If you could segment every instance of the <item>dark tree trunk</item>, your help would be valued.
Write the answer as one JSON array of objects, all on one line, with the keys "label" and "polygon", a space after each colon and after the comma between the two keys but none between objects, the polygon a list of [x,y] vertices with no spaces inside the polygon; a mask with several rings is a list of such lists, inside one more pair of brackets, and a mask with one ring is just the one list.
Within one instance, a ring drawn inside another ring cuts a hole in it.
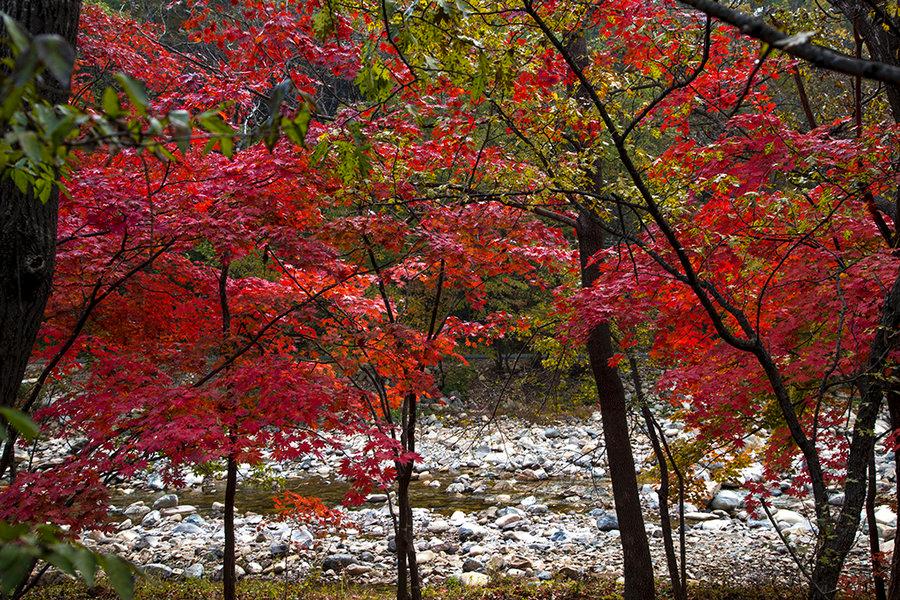
[{"label": "dark tree trunk", "polygon": [[876,479],[876,466],[874,450],[870,456],[867,483],[867,494],[865,506],[868,531],[874,588],[876,593],[876,600],[887,600],[880,551],[878,531],[875,515]]},{"label": "dark tree trunk", "polygon": [[408,480],[398,468],[398,525],[395,532],[395,545],[397,560],[397,571],[396,594],[397,600],[409,600],[408,569],[408,547],[406,535],[408,514],[404,498],[408,498]]},{"label": "dark tree trunk", "polygon": [[235,570],[236,562],[234,520],[236,488],[237,484],[237,463],[233,455],[227,457],[225,501],[224,506],[224,531],[225,535],[224,544],[223,573],[223,594],[224,600],[235,600],[236,576]]},{"label": "dark tree trunk", "polygon": [[667,458],[660,440],[660,436],[657,432],[657,424],[643,391],[643,384],[637,361],[632,354],[628,352],[628,358],[632,374],[632,379],[636,395],[641,407],[641,412],[660,472],[660,486],[658,491],[660,524],[663,533],[664,547],[671,585],[673,600],[687,600],[685,585],[681,575],[673,541],[671,519],[669,511],[669,500],[670,478]]},{"label": "dark tree trunk", "polygon": [[[26,368],[50,292],[54,265],[57,225],[58,190],[54,189],[45,204],[29,193],[22,194],[8,177],[0,180],[0,406],[15,406]],[[32,34],[58,34],[74,47],[77,34],[81,0],[0,0],[0,10],[8,14]],[[68,96],[68,90],[48,89],[42,91],[48,101],[55,103],[64,102]],[[15,438],[11,436],[3,453],[3,463],[12,473],[14,460],[13,447]]]},{"label": "dark tree trunk", "polygon": [[884,370],[889,364],[889,355],[895,349],[900,328],[900,273],[882,305],[879,326],[870,348],[870,355],[859,381],[861,400],[854,427],[846,469],[847,475],[844,488],[845,500],[830,535],[825,536],[822,546],[817,553],[809,597],[814,600],[830,600],[835,597],[841,572],[847,556],[855,541],[867,490],[866,474],[870,454],[873,450],[875,441],[874,427],[886,389],[883,379]]},{"label": "dark tree trunk", "polygon": [[[404,462],[396,461],[398,492],[398,521],[395,539],[397,555],[397,600],[421,600],[422,594],[416,554],[413,517],[409,492],[414,466],[414,461]],[[409,395],[404,400],[401,422],[401,447],[406,452],[415,452],[416,445],[415,434],[417,418],[417,399],[415,395]]]},{"label": "dark tree trunk", "polygon": [[[608,323],[597,325],[590,331],[587,346],[591,367],[598,393],[598,398],[616,513],[618,521],[624,560],[625,600],[649,600],[656,597],[653,567],[641,508],[627,417],[628,411],[624,388],[617,368],[609,366],[609,360],[614,356],[612,334]],[[600,226],[588,212],[582,212],[579,217],[577,231],[583,288],[590,287],[599,275],[596,266],[588,264],[589,259],[603,247],[603,236]]]},{"label": "dark tree trunk", "polygon": [[[894,544],[894,549],[891,564],[891,576],[888,597],[892,600],[900,600],[900,548],[898,548],[898,541],[895,537]],[[894,381],[891,389],[888,394],[888,405],[892,430],[896,433],[900,428],[900,390],[898,390],[898,383]],[[896,509],[900,510],[900,453],[894,448],[895,476],[895,487],[896,499],[898,502]],[[898,375],[895,368],[894,373],[895,380]]]}]

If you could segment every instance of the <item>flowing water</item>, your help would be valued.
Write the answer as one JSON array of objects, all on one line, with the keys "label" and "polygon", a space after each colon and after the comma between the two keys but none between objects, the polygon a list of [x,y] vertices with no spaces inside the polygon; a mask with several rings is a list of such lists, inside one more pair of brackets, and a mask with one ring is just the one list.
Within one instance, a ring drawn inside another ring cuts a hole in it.
[{"label": "flowing water", "polygon": [[[516,481],[514,488],[503,480],[495,481],[488,494],[448,494],[444,488],[455,479],[450,475],[445,479],[438,479],[442,486],[437,488],[428,486],[426,481],[415,480],[411,482],[410,492],[412,505],[418,508],[426,508],[447,516],[459,509],[470,514],[498,504],[497,494],[510,494],[514,501],[528,496],[534,496],[554,512],[572,512],[598,506],[610,506],[611,498],[608,481],[597,481],[554,478],[543,481]],[[274,513],[274,497],[284,490],[304,496],[321,498],[326,505],[337,506],[342,500],[349,487],[346,483],[317,476],[283,480],[280,486],[255,484],[251,481],[239,482],[236,505],[240,512],[251,511],[260,514]],[[210,513],[212,502],[222,502],[224,495],[224,482],[217,481],[213,487],[193,487],[177,490],[180,504],[195,505],[200,513]],[[120,508],[140,500],[149,505],[163,492],[146,490],[137,490],[129,494],[121,494],[113,497],[113,504]]]}]

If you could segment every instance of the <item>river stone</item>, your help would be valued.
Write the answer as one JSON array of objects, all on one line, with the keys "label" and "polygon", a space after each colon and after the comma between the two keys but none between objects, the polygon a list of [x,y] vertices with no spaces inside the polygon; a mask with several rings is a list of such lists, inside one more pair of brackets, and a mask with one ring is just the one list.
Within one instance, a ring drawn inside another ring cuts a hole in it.
[{"label": "river stone", "polygon": [[467,558],[463,563],[462,568],[463,572],[483,572],[485,567],[483,563],[477,559],[471,558]]},{"label": "river stone", "polygon": [[485,530],[480,525],[473,523],[463,523],[458,530],[458,534],[461,540],[464,541],[471,539],[480,539],[484,536]]},{"label": "river stone", "polygon": [[134,527],[134,525],[131,519],[126,519],[119,523],[116,527],[117,531],[124,531],[130,529]]},{"label": "river stone", "polygon": [[434,551],[428,550],[423,550],[416,553],[417,564],[428,564],[434,562],[436,555]]},{"label": "river stone", "polygon": [[537,515],[541,515],[549,513],[549,507],[544,504],[535,504],[528,507],[527,510],[528,514]]},{"label": "river stone", "polygon": [[161,512],[162,516],[175,516],[180,515],[182,516],[191,514],[197,511],[196,507],[191,505],[179,505],[174,507],[162,509]]},{"label": "river stone", "polygon": [[143,501],[133,503],[126,508],[123,512],[124,516],[131,517],[141,518],[149,512],[151,511],[151,508],[147,506]]},{"label": "river stone", "polygon": [[566,531],[562,530],[556,530],[550,535],[550,540],[558,543],[566,541],[568,539],[568,535]]},{"label": "river stone", "polygon": [[355,576],[364,575],[371,572],[372,568],[368,566],[360,564],[349,564],[344,570],[345,573],[350,576]]},{"label": "river stone", "polygon": [[450,527],[450,524],[442,519],[437,520],[433,521],[427,526],[427,531],[431,533],[442,533],[448,531]]},{"label": "river stone", "polygon": [[458,577],[463,585],[469,587],[482,587],[488,584],[490,578],[485,574],[477,572],[466,572]]},{"label": "river stone", "polygon": [[167,494],[158,498],[153,504],[153,510],[159,510],[174,507],[178,505],[178,496],[175,494]]},{"label": "river stone", "polygon": [[283,542],[274,542],[270,544],[269,549],[270,555],[275,556],[283,556],[287,554],[289,550],[288,544]]},{"label": "river stone", "polygon": [[290,537],[291,543],[298,545],[304,549],[310,549],[313,547],[314,537],[312,533],[307,529],[303,527],[297,529],[292,531]]},{"label": "river stone", "polygon": [[598,516],[596,520],[596,524],[599,530],[606,532],[616,530],[618,530],[619,526],[617,518],[615,514],[605,513]]},{"label": "river stone", "polygon": [[145,574],[150,577],[155,577],[163,579],[171,579],[175,577],[175,571],[166,565],[159,563],[149,563],[151,564],[144,565],[142,569]]},{"label": "river stone", "polygon": [[716,531],[721,530],[727,527],[731,522],[729,519],[714,519],[712,520],[708,520],[701,523],[697,526],[702,530],[709,531]]},{"label": "river stone", "polygon": [[203,534],[204,530],[195,524],[186,522],[181,522],[173,529],[173,533],[178,534],[183,534],[191,536],[199,536]]},{"label": "river stone", "polygon": [[141,526],[145,528],[150,528],[154,527],[160,523],[162,519],[160,512],[157,510],[152,510],[146,514],[143,518],[141,522]]},{"label": "river stone", "polygon": [[742,507],[744,502],[743,496],[738,492],[731,490],[720,490],[710,502],[710,508],[717,510],[722,510],[730,512],[738,509]]},{"label": "river stone", "polygon": [[791,525],[808,522],[804,516],[797,512],[786,509],[780,509],[773,515],[775,521],[780,524],[785,523]]},{"label": "river stone", "polygon": [[506,514],[496,519],[495,524],[498,528],[505,529],[511,528],[524,519],[521,515],[511,513],[513,514]]},{"label": "river stone", "polygon": [[897,522],[897,518],[894,512],[887,506],[883,505],[876,508],[874,516],[877,523],[891,527],[895,527]]},{"label": "river stone", "polygon": [[837,506],[839,507],[844,505],[845,499],[845,493],[836,493],[831,495],[828,500],[828,504],[832,506]]},{"label": "river stone", "polygon": [[204,567],[202,563],[195,563],[184,570],[183,574],[186,578],[190,578],[197,579],[202,578],[204,574]]},{"label": "river stone", "polygon": [[339,554],[335,554],[325,558],[322,563],[322,571],[328,571],[330,570],[336,573],[340,573],[343,569],[354,562],[354,558],[349,554],[341,553]]},{"label": "river stone", "polygon": [[255,561],[248,563],[247,568],[247,572],[254,575],[263,573],[263,569],[262,565]]},{"label": "river stone", "polygon": [[521,473],[522,479],[533,481],[541,481],[550,478],[546,471],[542,468],[537,469],[524,469]]}]

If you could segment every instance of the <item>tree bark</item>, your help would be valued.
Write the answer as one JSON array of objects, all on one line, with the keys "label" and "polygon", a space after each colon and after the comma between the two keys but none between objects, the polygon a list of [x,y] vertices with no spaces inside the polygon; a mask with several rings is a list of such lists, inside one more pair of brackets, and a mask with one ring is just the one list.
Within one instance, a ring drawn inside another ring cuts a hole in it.
[{"label": "tree bark", "polygon": [[847,464],[844,490],[845,500],[832,532],[826,536],[816,556],[809,597],[813,600],[832,600],[836,595],[840,574],[847,556],[855,541],[866,494],[868,461],[875,444],[874,428],[886,389],[882,376],[889,363],[889,355],[895,349],[900,331],[900,273],[898,273],[890,291],[882,304],[881,315],[878,329],[870,347],[870,355],[860,377],[861,402],[855,421]]},{"label": "tree bark", "polygon": [[[54,188],[47,203],[43,203],[31,193],[22,193],[8,177],[0,180],[0,406],[16,407],[18,395],[51,289],[55,255],[57,223],[58,189]],[[0,0],[0,9],[17,21],[32,34],[58,34],[75,48],[81,4],[81,0]],[[65,102],[69,90],[42,89],[45,99],[53,103]],[[14,436],[10,436],[3,453],[11,458],[5,461],[12,472]]]},{"label": "tree bark", "polygon": [[667,457],[660,442],[660,436],[657,432],[657,424],[643,391],[643,384],[638,367],[637,361],[632,354],[628,352],[628,358],[632,374],[632,379],[636,395],[641,407],[641,413],[643,417],[660,472],[660,485],[658,493],[659,505],[660,525],[663,533],[664,547],[666,559],[674,600],[687,600],[685,585],[680,573],[673,540],[671,520],[669,509],[669,497],[670,481]]},{"label": "tree bark", "polygon": [[[900,548],[898,548],[898,541],[895,537],[891,566],[891,576],[888,594],[889,600],[900,600]],[[896,433],[900,428],[900,394],[896,380],[888,394],[888,406],[892,431]],[[895,509],[900,511],[900,454],[895,447],[894,451],[895,473],[895,492],[898,503]],[[894,379],[898,375],[895,368]]]},{"label": "tree bark", "polygon": [[225,535],[224,544],[223,573],[223,594],[224,600],[234,600],[236,592],[236,559],[234,523],[235,501],[237,482],[237,463],[233,454],[227,457],[226,478],[226,486],[224,502],[224,531]]},{"label": "tree bark", "polygon": [[867,494],[865,505],[872,568],[873,582],[876,596],[876,600],[887,600],[884,578],[880,555],[880,549],[878,531],[875,515],[876,479],[876,466],[874,450],[870,456],[867,483]]},{"label": "tree bark", "polygon": [[[608,365],[614,354],[611,330],[607,322],[591,328],[587,344],[589,359],[597,390],[607,456],[624,559],[625,600],[650,600],[655,598],[655,581],[648,540],[642,514],[627,418],[628,411],[624,388],[617,368]],[[587,264],[591,257],[603,247],[603,232],[590,213],[582,211],[578,219],[576,231],[578,237],[582,284],[586,288],[590,287],[599,275],[597,266]]]}]

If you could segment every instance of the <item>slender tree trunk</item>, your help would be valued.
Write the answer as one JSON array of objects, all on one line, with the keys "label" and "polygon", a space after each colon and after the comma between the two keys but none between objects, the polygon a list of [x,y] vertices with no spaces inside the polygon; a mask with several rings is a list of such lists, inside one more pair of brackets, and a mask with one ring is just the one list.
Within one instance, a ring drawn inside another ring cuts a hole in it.
[{"label": "slender tree trunk", "polygon": [[867,495],[865,506],[868,531],[874,588],[876,593],[876,600],[887,600],[882,562],[880,556],[879,538],[877,524],[875,519],[876,473],[875,455],[874,450],[870,456],[867,483]]},{"label": "slender tree trunk", "polygon": [[[237,484],[237,461],[234,453],[235,431],[230,431],[229,438],[231,445],[226,460],[226,485],[224,501],[224,527],[223,578],[223,594],[224,600],[235,600],[236,588],[236,553],[234,523],[235,503]],[[227,345],[231,332],[231,315],[227,292],[227,285],[230,268],[230,263],[227,259],[223,261],[218,284],[222,326],[223,348]]]},{"label": "slender tree trunk", "polygon": [[809,597],[814,600],[830,600],[835,597],[841,572],[847,556],[855,541],[866,494],[866,474],[870,454],[875,446],[874,428],[885,391],[883,373],[889,364],[889,355],[896,347],[900,330],[900,273],[898,273],[890,291],[883,302],[879,326],[870,348],[870,355],[860,379],[861,400],[854,425],[846,471],[844,490],[845,500],[832,531],[824,537],[823,543],[816,556]]},{"label": "slender tree trunk", "polygon": [[[422,596],[415,544],[414,525],[411,502],[409,496],[409,481],[412,475],[414,463],[412,461],[408,464],[407,481],[405,495],[405,501],[407,513],[406,531],[408,562],[408,566],[410,574],[410,600],[421,600]],[[405,447],[410,452],[415,452],[416,448],[417,404],[417,398],[414,394],[409,399],[409,409]]]},{"label": "slender tree trunk", "polygon": [[[31,193],[21,193],[8,177],[0,180],[0,406],[15,406],[24,375],[51,289],[55,255],[57,224],[58,190],[54,188],[47,203],[42,203]],[[62,36],[70,45],[75,46],[81,4],[81,0],[0,0],[0,10],[19,22],[31,34],[56,34]],[[14,436],[10,436],[3,453],[3,474],[7,468],[14,473]],[[42,89],[45,98],[52,103],[64,102],[68,96],[68,89]]]},{"label": "slender tree trunk", "polygon": [[[398,525],[396,538],[397,560],[397,600],[421,600],[421,584],[416,556],[413,515],[409,492],[413,472],[414,462],[396,462],[398,489]],[[405,452],[415,452],[415,432],[417,416],[417,399],[415,395],[409,395],[404,400],[401,422],[401,446]]]},{"label": "slender tree trunk", "polygon": [[629,361],[635,393],[641,407],[641,412],[660,472],[660,487],[658,492],[660,523],[663,534],[664,547],[672,590],[673,600],[686,600],[685,582],[681,578],[672,535],[671,517],[669,511],[669,495],[670,481],[667,457],[660,441],[660,437],[657,432],[657,422],[653,415],[644,393],[643,382],[640,373],[638,363],[633,354],[628,351],[627,356]]},{"label": "slender tree trunk", "polygon": [[410,518],[408,489],[411,477],[407,474],[407,465],[399,465],[397,469],[398,493],[398,524],[395,539],[397,562],[397,572],[396,595],[397,600],[410,600],[408,580],[409,575],[408,560],[409,556],[408,529],[408,522]]},{"label": "slender tree trunk", "polygon": [[[900,549],[898,545],[899,540],[895,536],[891,567],[891,576],[888,597],[892,600],[900,600]],[[898,391],[898,383],[894,381],[888,395],[888,405],[892,430],[895,436],[900,428],[900,391]],[[895,510],[900,511],[900,453],[894,447],[895,477],[895,499],[897,503]],[[894,377],[897,378],[897,369],[894,369]]]},{"label": "slender tree trunk", "polygon": [[237,463],[233,454],[227,457],[226,478],[226,485],[224,507],[224,531],[225,535],[223,565],[223,594],[224,600],[234,600],[236,584],[236,559],[234,522],[235,502],[237,483]]},{"label": "slender tree trunk", "polygon": [[[624,388],[618,370],[608,364],[614,353],[611,331],[608,322],[596,326],[590,331],[587,344],[589,359],[597,390],[607,456],[624,560],[625,600],[650,600],[655,598],[654,572],[642,514],[627,418],[628,411]],[[583,288],[590,287],[599,275],[596,266],[588,264],[589,259],[603,247],[603,237],[601,229],[589,213],[583,212],[579,215],[577,231]]]}]

